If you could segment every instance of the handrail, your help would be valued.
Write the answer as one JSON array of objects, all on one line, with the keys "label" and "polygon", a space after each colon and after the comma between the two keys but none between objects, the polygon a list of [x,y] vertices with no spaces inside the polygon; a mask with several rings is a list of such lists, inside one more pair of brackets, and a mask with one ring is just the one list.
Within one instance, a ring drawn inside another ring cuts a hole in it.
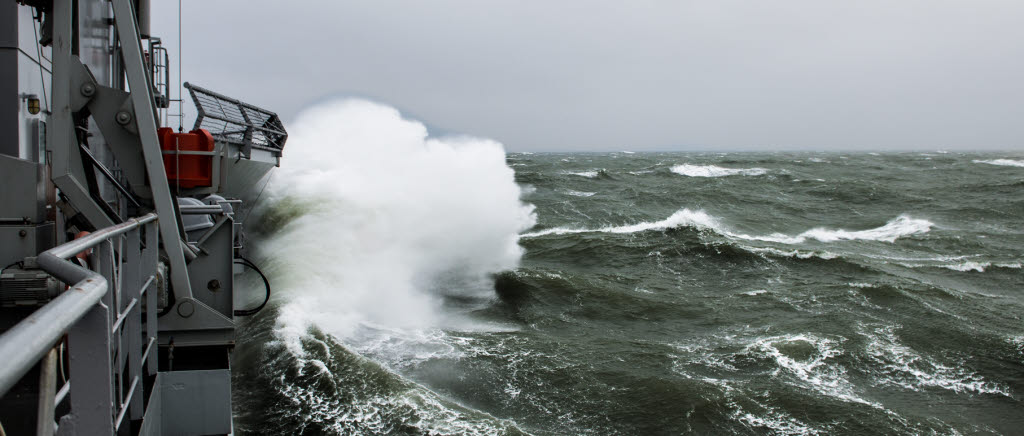
[{"label": "handrail", "polygon": [[37,257],[37,263],[41,269],[68,284],[75,283],[69,289],[0,335],[0,355],[6,359],[5,364],[0,371],[0,396],[5,395],[53,346],[71,327],[102,299],[108,288],[108,282],[102,275],[65,260],[113,237],[123,234],[144,224],[157,220],[158,216],[154,212],[97,231],[44,252]]}]

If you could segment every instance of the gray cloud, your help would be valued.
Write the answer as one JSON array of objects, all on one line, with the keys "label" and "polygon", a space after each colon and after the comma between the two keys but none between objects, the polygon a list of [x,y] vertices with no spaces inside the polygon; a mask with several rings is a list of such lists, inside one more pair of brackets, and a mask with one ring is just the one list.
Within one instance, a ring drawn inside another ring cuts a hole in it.
[{"label": "gray cloud", "polygon": [[[839,3],[816,0],[770,1],[561,1],[466,0],[304,2],[236,1],[198,2],[184,1],[183,72],[185,79],[279,112],[287,121],[316,101],[339,95],[366,96],[395,106],[414,117],[440,129],[498,139],[511,150],[804,149],[1024,149],[1024,3],[1018,1],[872,0]],[[154,31],[176,52],[177,5],[173,2],[154,2]]]}]

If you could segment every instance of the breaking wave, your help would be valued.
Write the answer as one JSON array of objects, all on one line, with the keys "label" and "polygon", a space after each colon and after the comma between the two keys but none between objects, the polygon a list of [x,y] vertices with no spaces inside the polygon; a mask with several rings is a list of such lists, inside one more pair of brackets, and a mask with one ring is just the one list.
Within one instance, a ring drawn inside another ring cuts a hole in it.
[{"label": "breaking wave", "polygon": [[569,175],[573,175],[588,178],[594,179],[606,174],[603,169],[593,169],[595,170],[577,171],[564,171],[563,174]]},{"label": "breaking wave", "polygon": [[720,177],[736,175],[757,176],[766,174],[767,170],[763,168],[757,168],[735,169],[721,167],[714,165],[702,165],[680,164],[670,168],[673,173],[691,177]]},{"label": "breaking wave", "polygon": [[[275,174],[268,188],[269,203],[279,208],[295,203],[308,205],[301,215],[279,227],[260,247],[261,253],[277,265],[276,288],[285,299],[278,321],[278,333],[294,344],[313,325],[344,339],[361,327],[369,325],[391,328],[434,327],[445,318],[439,311],[442,295],[493,296],[490,274],[516,266],[523,251],[517,244],[517,234],[535,223],[532,208],[519,201],[522,192],[506,162],[502,145],[491,140],[470,138],[440,139],[430,138],[424,124],[403,118],[397,109],[362,100],[343,100],[320,106],[301,114],[290,138],[288,164]],[[270,208],[270,218],[281,211]]]},{"label": "breaking wave", "polygon": [[973,160],[972,162],[976,163],[987,164],[992,165],[1003,166],[1024,167],[1024,160],[998,159],[992,160]]},{"label": "breaking wave", "polygon": [[737,235],[731,235],[742,239],[757,240],[787,244],[800,244],[812,239],[824,242],[832,242],[844,240],[871,240],[891,243],[902,237],[918,234],[927,233],[934,224],[927,220],[914,218],[902,215],[880,227],[861,231],[852,231],[841,229],[815,228],[794,236],[777,233],[765,236]]},{"label": "breaking wave", "polygon": [[[840,229],[814,228],[794,236],[777,233],[766,235],[750,235],[731,231],[716,218],[701,210],[693,211],[684,207],[664,220],[619,226],[608,226],[596,229],[582,228],[558,227],[522,234],[521,237],[526,238],[554,235],[603,232],[608,233],[632,233],[681,227],[691,227],[702,230],[709,230],[732,239],[753,240],[786,244],[800,244],[812,239],[822,242],[833,242],[845,240],[867,240],[893,243],[898,238],[912,235],[927,233],[934,224],[929,221],[902,215],[877,228],[855,231]],[[801,253],[792,253],[794,257]],[[829,256],[830,254],[818,255],[819,256]]]}]

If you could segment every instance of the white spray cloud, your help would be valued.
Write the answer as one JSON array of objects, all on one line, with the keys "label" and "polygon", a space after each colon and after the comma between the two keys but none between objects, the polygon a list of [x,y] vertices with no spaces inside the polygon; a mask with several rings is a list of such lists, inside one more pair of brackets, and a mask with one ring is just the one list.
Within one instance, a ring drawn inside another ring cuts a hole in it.
[{"label": "white spray cloud", "polygon": [[302,215],[281,227],[259,249],[274,267],[275,288],[285,301],[278,320],[278,333],[299,352],[297,340],[313,325],[342,338],[352,335],[361,326],[396,329],[436,326],[441,320],[439,295],[493,296],[489,274],[516,266],[522,254],[517,234],[536,223],[532,207],[519,201],[521,193],[507,164],[501,143],[475,138],[431,139],[424,124],[403,118],[394,108],[362,100],[341,100],[321,105],[302,114],[293,126],[282,166],[267,190],[271,207],[286,199],[302,204]]}]

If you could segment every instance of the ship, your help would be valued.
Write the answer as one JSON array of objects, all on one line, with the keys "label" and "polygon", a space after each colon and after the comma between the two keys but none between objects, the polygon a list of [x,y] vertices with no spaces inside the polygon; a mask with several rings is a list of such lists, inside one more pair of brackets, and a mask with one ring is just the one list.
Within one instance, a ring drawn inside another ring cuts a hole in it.
[{"label": "ship", "polygon": [[[231,358],[238,323],[258,313],[270,299],[270,282],[247,256],[243,225],[273,169],[279,166],[288,135],[277,113],[188,82],[181,85],[172,99],[170,55],[159,37],[151,34],[151,9],[149,0],[8,0],[0,3],[0,228],[0,412],[0,435],[232,435]],[[181,127],[183,104],[194,104],[197,119],[187,132]],[[263,289],[242,289],[238,279],[243,273],[260,276]],[[177,116],[178,130],[169,125]]]}]

